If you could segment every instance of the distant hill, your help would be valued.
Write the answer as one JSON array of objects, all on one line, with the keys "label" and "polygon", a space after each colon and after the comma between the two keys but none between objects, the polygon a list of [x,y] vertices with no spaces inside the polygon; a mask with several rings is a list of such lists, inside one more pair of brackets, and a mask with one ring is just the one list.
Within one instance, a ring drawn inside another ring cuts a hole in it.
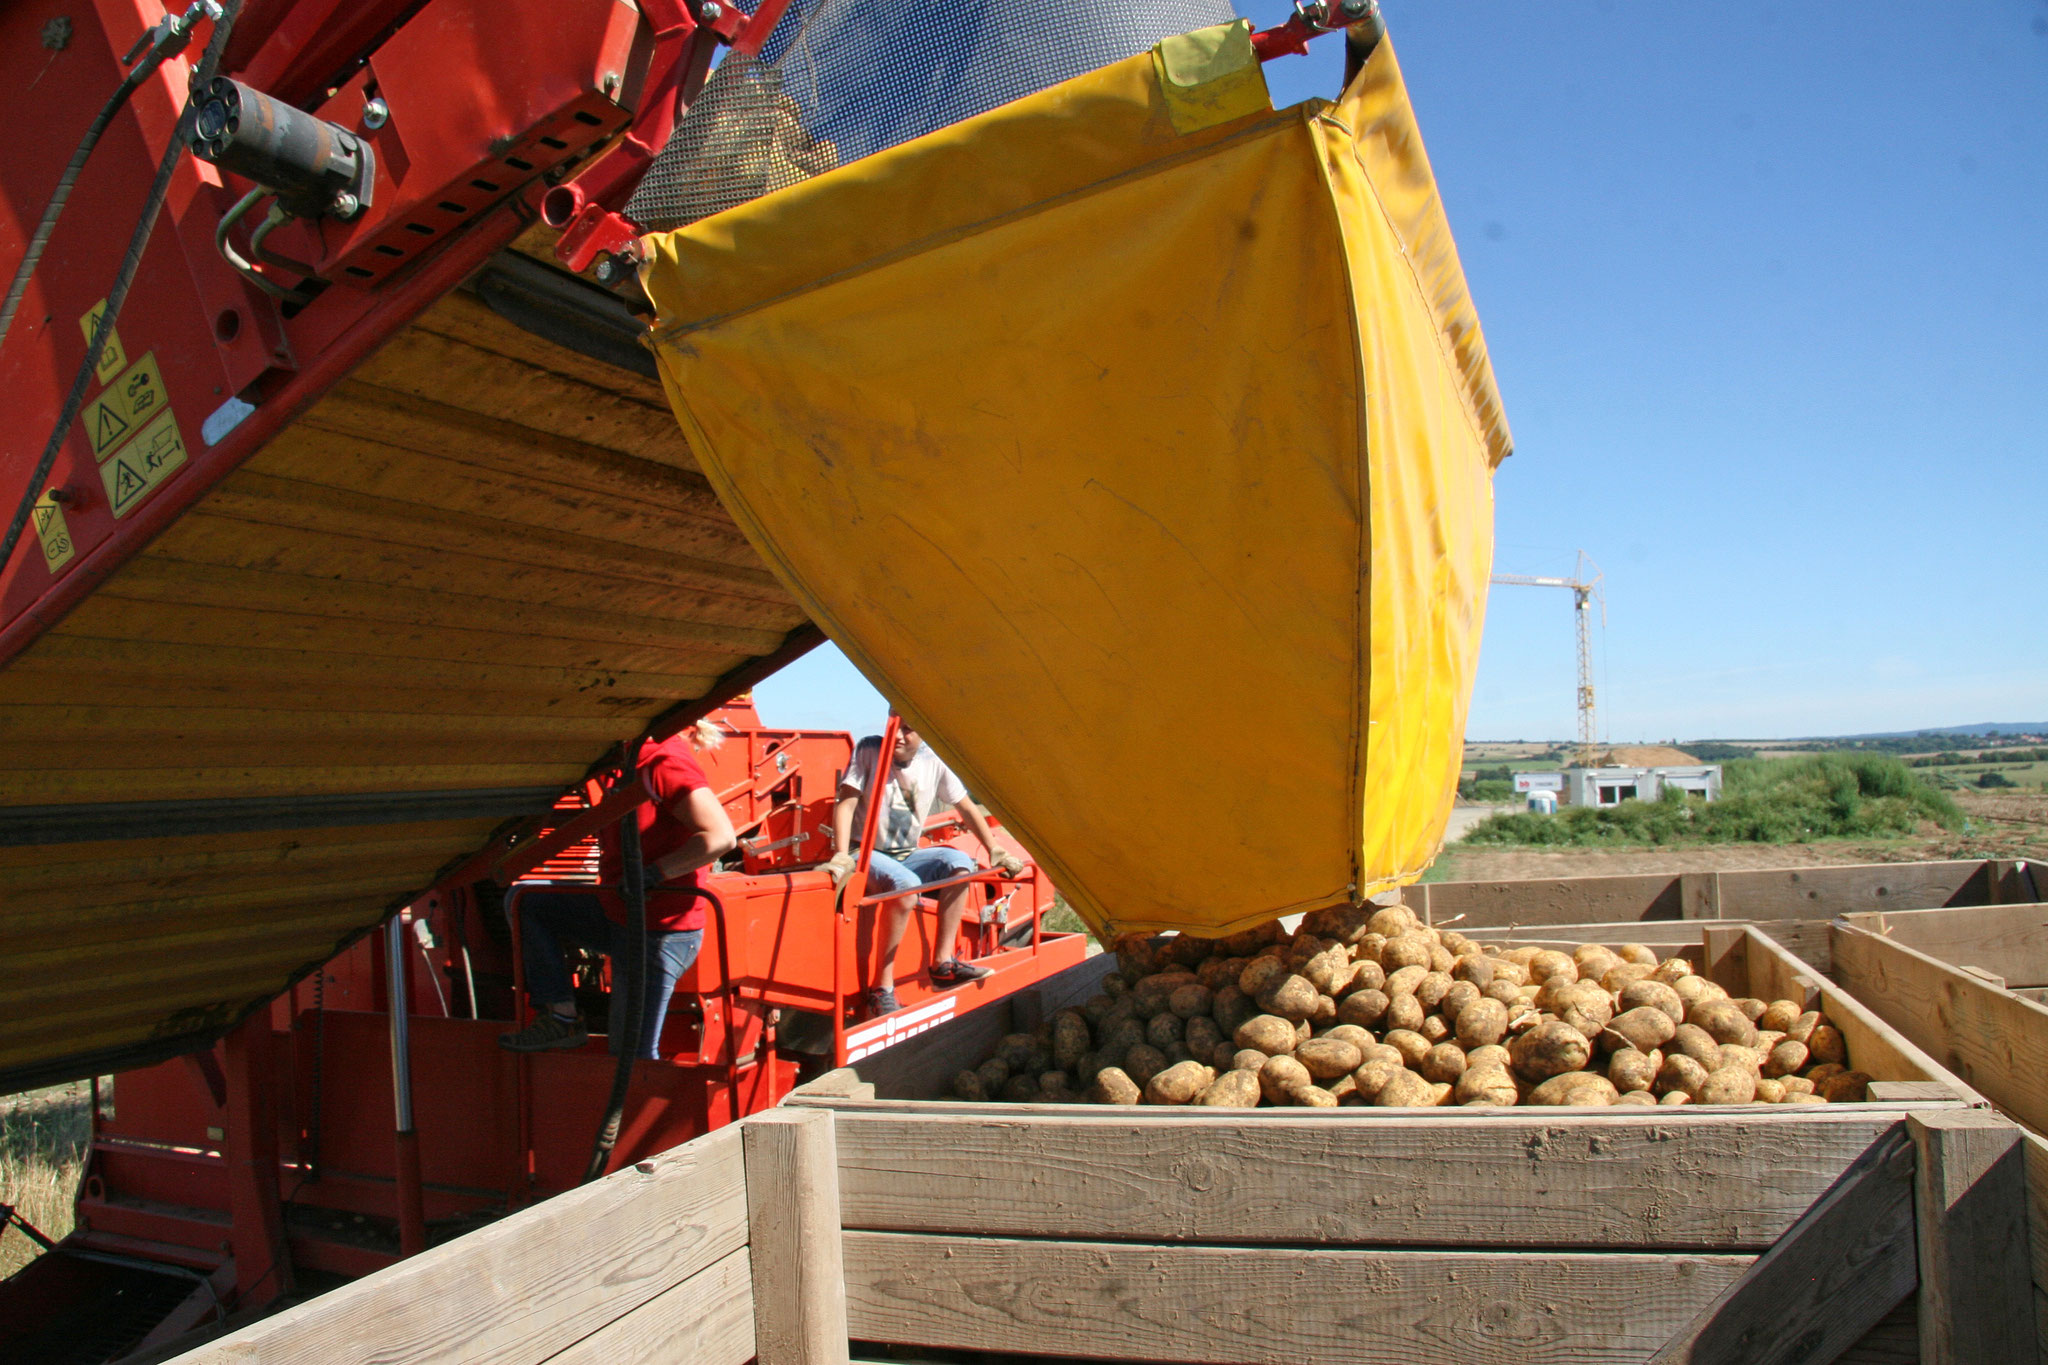
[{"label": "distant hill", "polygon": [[1842,739],[1861,740],[1914,738],[1922,735],[1937,736],[1979,737],[1995,732],[2003,735],[2026,734],[2048,734],[2048,721],[2025,723],[1983,723],[1959,726],[1935,727],[1918,730],[1828,737]]}]

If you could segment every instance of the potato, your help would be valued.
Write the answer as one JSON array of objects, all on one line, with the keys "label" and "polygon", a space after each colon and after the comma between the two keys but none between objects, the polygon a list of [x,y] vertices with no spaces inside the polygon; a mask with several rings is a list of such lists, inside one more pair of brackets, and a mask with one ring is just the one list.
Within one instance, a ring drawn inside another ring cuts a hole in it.
[{"label": "potato", "polygon": [[1487,1065],[1494,1065],[1507,1070],[1511,1064],[1510,1056],[1506,1048],[1497,1044],[1489,1044],[1467,1049],[1467,1069]]},{"label": "potato", "polygon": [[1767,1002],[1753,997],[1735,998],[1735,1002],[1752,1023],[1756,1024],[1768,1007]]},{"label": "potato", "polygon": [[1769,1078],[1783,1077],[1802,1070],[1809,1064],[1809,1050],[1806,1044],[1788,1038],[1779,1042],[1771,1048],[1761,1069],[1762,1076]]},{"label": "potato", "polygon": [[1571,957],[1557,950],[1540,950],[1531,956],[1528,962],[1529,982],[1540,985],[1557,976],[1563,976],[1567,982],[1578,980],[1577,966]]},{"label": "potato", "polygon": [[1433,1045],[1449,1041],[1452,1036],[1452,1027],[1438,1014],[1433,1013],[1425,1016],[1418,1031],[1424,1038]]},{"label": "potato", "polygon": [[1845,1070],[1830,1077],[1825,1084],[1818,1087],[1817,1093],[1829,1103],[1865,1102],[1868,1098],[1868,1087],[1873,1078],[1866,1073],[1855,1070]]},{"label": "potato", "polygon": [[1618,946],[1615,950],[1624,963],[1645,965],[1653,968],[1657,966],[1659,961],[1654,951],[1641,943],[1626,943]]},{"label": "potato", "polygon": [[1184,1020],[1209,1014],[1213,1008],[1214,990],[1195,981],[1178,987],[1169,996],[1168,1007],[1173,1014]]},{"label": "potato", "polygon": [[1216,956],[1195,965],[1195,981],[1213,992],[1227,984],[1234,985],[1243,968],[1249,964],[1249,957]]},{"label": "potato", "polygon": [[1062,1070],[1071,1069],[1093,1045],[1091,1033],[1085,1018],[1079,1010],[1061,1010],[1053,1017],[1054,1033],[1052,1053],[1054,1065]]},{"label": "potato", "polygon": [[1710,1072],[1694,1099],[1701,1104],[1749,1104],[1756,1098],[1756,1076],[1747,1067],[1727,1066]]},{"label": "potato", "polygon": [[1509,985],[1520,986],[1530,984],[1530,978],[1525,962],[1519,962],[1503,957],[1493,959],[1495,980],[1505,980]]},{"label": "potato", "polygon": [[991,1097],[998,1096],[1012,1074],[1011,1067],[999,1057],[991,1057],[976,1069],[985,1096]]},{"label": "potato", "polygon": [[[1379,1089],[1372,1099],[1374,1105],[1382,1107],[1430,1107],[1440,1103],[1443,1096],[1450,1094],[1450,1087],[1445,1086],[1440,1094],[1437,1087],[1414,1071],[1402,1070],[1393,1073]],[[1361,1080],[1360,1087],[1362,1092],[1365,1087]]]},{"label": "potato", "polygon": [[1003,1101],[1013,1103],[1035,1103],[1040,1101],[1042,1097],[1038,1081],[1034,1076],[1027,1074],[1013,1076],[1006,1082],[1001,1095]]},{"label": "potato", "polygon": [[1362,1061],[1365,1050],[1376,1045],[1374,1037],[1367,1029],[1349,1024],[1338,1024],[1333,1026],[1325,1033],[1324,1037],[1350,1042],[1360,1050]]},{"label": "potato", "polygon": [[1848,1069],[1840,1063],[1817,1063],[1808,1067],[1801,1075],[1812,1083],[1816,1093],[1833,1077]]},{"label": "potato", "polygon": [[1778,1078],[1784,1087],[1788,1098],[1796,1094],[1813,1094],[1816,1089],[1815,1083],[1805,1076],[1788,1075]]},{"label": "potato", "polygon": [[1491,961],[1482,955],[1474,953],[1455,957],[1450,973],[1454,980],[1468,983],[1482,989],[1494,979],[1494,967]]},{"label": "potato", "polygon": [[1718,1048],[1721,1067],[1739,1067],[1749,1072],[1752,1077],[1760,1077],[1766,1054],[1756,1049],[1725,1043]]},{"label": "potato", "polygon": [[1426,1013],[1413,995],[1393,995],[1381,1022],[1387,1031],[1400,1030],[1417,1031]]},{"label": "potato", "polygon": [[1293,1051],[1297,1040],[1296,1030],[1289,1021],[1274,1015],[1260,1014],[1245,1022],[1234,1032],[1234,1040],[1240,1048],[1255,1049],[1270,1056],[1288,1054]]},{"label": "potato", "polygon": [[978,1072],[973,1070],[962,1070],[954,1077],[951,1088],[954,1095],[962,1100],[973,1101],[983,1101],[987,1099],[987,1093],[983,1087]]},{"label": "potato", "polygon": [[1183,1031],[1183,1040],[1192,1054],[1205,1060],[1214,1053],[1224,1036],[1214,1019],[1205,1014],[1186,1019]]},{"label": "potato", "polygon": [[[1220,1072],[1225,1072],[1238,1068],[1237,1058],[1242,1050],[1237,1048],[1234,1039],[1218,1039],[1207,1058],[1197,1058],[1206,1061]],[[1262,1060],[1265,1054],[1257,1054]]]},{"label": "potato", "polygon": [[1100,1025],[1108,1014],[1115,1006],[1115,1000],[1106,993],[1099,992],[1080,1006],[1080,1011],[1087,1023],[1092,1027]]},{"label": "potato", "polygon": [[1286,962],[1276,957],[1256,957],[1241,972],[1237,982],[1239,989],[1246,997],[1256,998],[1270,982],[1289,973]]},{"label": "potato", "polygon": [[1426,939],[1416,935],[1404,934],[1398,937],[1390,938],[1381,950],[1378,959],[1381,965],[1391,976],[1401,968],[1415,966],[1428,970],[1432,964],[1431,945]]},{"label": "potato", "polygon": [[1443,1042],[1433,1046],[1415,1069],[1427,1080],[1439,1083],[1456,1081],[1467,1068],[1467,1056],[1455,1043]]},{"label": "potato", "polygon": [[1556,992],[1556,1011],[1561,1021],[1577,1029],[1590,1040],[1596,1039],[1613,1016],[1613,1002],[1604,989],[1591,982],[1576,982]]},{"label": "potato", "polygon": [[1668,1107],[1686,1105],[1692,1103],[1691,1096],[1683,1090],[1672,1090],[1661,1095],[1658,1100],[1659,1106]]},{"label": "potato", "polygon": [[1525,969],[1532,958],[1539,952],[1544,950],[1535,947],[1524,946],[1509,949],[1498,955],[1500,959]]},{"label": "potato", "polygon": [[1756,1081],[1755,1094],[1756,1102],[1773,1104],[1784,1103],[1787,1093],[1783,1080],[1771,1078],[1763,1078]]},{"label": "potato", "polygon": [[1655,1080],[1659,1063],[1653,1062],[1650,1054],[1634,1047],[1621,1047],[1608,1057],[1607,1076],[1618,1092],[1651,1089]]},{"label": "potato", "polygon": [[1120,1020],[1109,1027],[1101,1037],[1099,1049],[1118,1057],[1133,1047],[1146,1041],[1146,1026],[1144,1022],[1132,1018]]},{"label": "potato", "polygon": [[1540,1106],[1593,1105],[1611,1105],[1618,1099],[1618,1090],[1606,1077],[1592,1072],[1574,1071],[1554,1076],[1536,1086],[1529,1096],[1528,1104]]},{"label": "potato", "polygon": [[1391,998],[1403,995],[1413,995],[1419,984],[1429,973],[1427,967],[1415,966],[1401,968],[1389,974],[1383,988],[1385,993]]},{"label": "potato", "polygon": [[1340,945],[1325,949],[1310,958],[1299,971],[1320,993],[1332,996],[1339,987],[1347,983],[1353,971],[1353,963],[1346,948]]},{"label": "potato", "polygon": [[1324,1028],[1334,1025],[1337,1021],[1337,1002],[1329,995],[1318,995],[1314,1008],[1307,1021],[1315,1028]]},{"label": "potato", "polygon": [[1757,1022],[1759,1029],[1786,1033],[1803,1012],[1796,1002],[1781,999],[1769,1003]]},{"label": "potato", "polygon": [[1234,985],[1227,985],[1216,992],[1211,1014],[1219,1029],[1226,1036],[1232,1035],[1241,1024],[1260,1013],[1257,1003]]},{"label": "potato", "polygon": [[1606,971],[1617,965],[1621,965],[1622,959],[1611,950],[1602,945],[1589,943],[1577,946],[1571,954],[1580,980],[1598,982]]},{"label": "potato", "polygon": [[1465,955],[1477,951],[1477,945],[1465,935],[1455,930],[1439,930],[1439,942],[1456,957]]},{"label": "potato", "polygon": [[1651,1088],[1661,1095],[1666,1095],[1674,1091],[1682,1092],[1689,1097],[1696,1097],[1706,1084],[1710,1074],[1707,1067],[1697,1059],[1684,1053],[1667,1053]]},{"label": "potato", "polygon": [[1820,1104],[1828,1102],[1823,1096],[1810,1092],[1788,1093],[1785,1104]]},{"label": "potato", "polygon": [[1284,1102],[1295,1107],[1308,1107],[1331,1108],[1338,1107],[1339,1101],[1335,1094],[1325,1088],[1311,1084],[1299,1087],[1289,1092]]},{"label": "potato", "polygon": [[1347,994],[1359,990],[1383,990],[1387,977],[1386,971],[1377,963],[1372,961],[1360,961],[1354,963],[1349,981],[1330,993],[1341,1001]]},{"label": "potato", "polygon": [[1149,1083],[1152,1078],[1169,1066],[1169,1060],[1161,1050],[1148,1044],[1140,1044],[1131,1048],[1125,1055],[1121,1068],[1133,1081],[1142,1086]]},{"label": "potato", "polygon": [[1363,1063],[1353,1074],[1355,1092],[1363,1103],[1372,1103],[1382,1089],[1393,1076],[1404,1073],[1406,1069],[1397,1061],[1374,1059]]},{"label": "potato", "polygon": [[1694,969],[1689,961],[1682,957],[1672,957],[1657,964],[1651,978],[1668,983],[1674,983],[1678,980],[1693,973]]},{"label": "potato", "polygon": [[1184,1061],[1167,1068],[1151,1078],[1144,1087],[1143,1098],[1146,1103],[1157,1105],[1185,1105],[1196,1099],[1216,1078],[1214,1070],[1196,1061]]},{"label": "potato", "polygon": [[1448,975],[1449,971],[1455,960],[1453,954],[1439,943],[1430,945],[1428,966],[1431,970]]},{"label": "potato", "polygon": [[1387,936],[1369,932],[1360,937],[1352,946],[1355,961],[1369,961],[1379,966]]},{"label": "potato", "polygon": [[1354,1071],[1363,1061],[1362,1049],[1348,1041],[1326,1037],[1311,1040],[1298,1046],[1293,1055],[1294,1059],[1307,1070],[1308,1075],[1318,1082],[1331,1080]]},{"label": "potato", "polygon": [[1255,1048],[1240,1048],[1233,1055],[1227,1068],[1219,1068],[1223,1070],[1249,1070],[1257,1073],[1269,1055]]},{"label": "potato", "polygon": [[1614,1102],[1618,1105],[1656,1106],[1658,1102],[1656,1098],[1650,1091],[1644,1090],[1622,1091]]},{"label": "potato", "polygon": [[1612,992],[1618,993],[1630,985],[1649,977],[1654,968],[1648,965],[1624,962],[1611,968],[1600,977],[1602,987]]},{"label": "potato", "polygon": [[1274,1104],[1284,1103],[1287,1092],[1297,1087],[1311,1084],[1314,1078],[1303,1064],[1291,1056],[1277,1056],[1268,1059],[1259,1071],[1259,1085],[1267,1101]]},{"label": "potato", "polygon": [[1676,1053],[1691,1057],[1708,1070],[1716,1069],[1720,1062],[1719,1043],[1703,1029],[1688,1022],[1679,1026],[1665,1046],[1667,1053]]},{"label": "potato", "polygon": [[1519,1096],[1513,1079],[1502,1065],[1470,1067],[1457,1077],[1453,1090],[1453,1100],[1459,1105],[1483,1105],[1511,1106],[1517,1103]]},{"label": "potato", "polygon": [[1181,1017],[1169,1011],[1154,1016],[1147,1025],[1145,1041],[1163,1051],[1183,1040],[1185,1023]]},{"label": "potato", "polygon": [[1132,995],[1137,1014],[1148,1019],[1167,1010],[1174,992],[1181,986],[1193,982],[1192,974],[1184,971],[1173,971],[1146,977],[1135,985]]},{"label": "potato", "polygon": [[1506,1034],[1509,1016],[1508,1008],[1496,1000],[1483,998],[1474,1001],[1459,1011],[1455,1019],[1454,1031],[1458,1043],[1468,1049],[1498,1043]]},{"label": "potato", "polygon": [[1561,1021],[1541,1022],[1528,1031],[1519,1035],[1509,1046],[1514,1070],[1530,1082],[1540,1082],[1554,1076],[1583,1068],[1591,1057],[1591,1044],[1582,1032]]},{"label": "potato", "polygon": [[1383,1043],[1376,1043],[1362,1049],[1363,1065],[1376,1061],[1384,1061],[1396,1067],[1406,1067],[1405,1057],[1399,1049]]},{"label": "potato", "polygon": [[1110,1064],[1113,1059],[1106,1053],[1099,1050],[1091,1050],[1083,1055],[1076,1064],[1074,1071],[1077,1083],[1083,1090],[1090,1086],[1100,1071]]},{"label": "potato", "polygon": [[1392,1047],[1401,1055],[1404,1066],[1411,1069],[1418,1066],[1433,1045],[1418,1032],[1402,1029],[1388,1031],[1383,1040],[1384,1044]]},{"label": "potato", "polygon": [[1314,1013],[1320,994],[1306,978],[1293,972],[1271,980],[1256,998],[1263,1011],[1294,1021],[1306,1020]]},{"label": "potato", "polygon": [[1482,988],[1482,994],[1487,998],[1493,999],[1507,1005],[1514,1005],[1520,1002],[1520,987],[1503,979],[1497,978]]},{"label": "potato", "polygon": [[1101,1104],[1134,1105],[1140,1102],[1143,1092],[1127,1073],[1116,1067],[1107,1067],[1098,1073],[1089,1093],[1090,1101]]},{"label": "potato", "polygon": [[1390,1005],[1389,996],[1377,989],[1357,990],[1340,1000],[1337,1015],[1339,1022],[1368,1029],[1380,1024]]},{"label": "potato", "polygon": [[1055,1069],[1044,1072],[1039,1079],[1041,1103],[1076,1103],[1081,1101],[1081,1095],[1076,1092],[1070,1074],[1064,1070]]},{"label": "potato", "polygon": [[1439,1008],[1453,986],[1453,980],[1445,973],[1433,970],[1424,974],[1416,984],[1413,993],[1426,1010],[1435,1010]]},{"label": "potato", "polygon": [[1785,1029],[1787,1036],[1801,1042],[1807,1042],[1814,1029],[1830,1022],[1824,1014],[1818,1011],[1805,1011],[1796,1017],[1792,1024]]},{"label": "potato", "polygon": [[1006,1036],[998,1043],[995,1056],[1003,1061],[1013,1073],[1027,1070],[1036,1071],[1044,1068],[1031,1066],[1032,1059],[1040,1050],[1038,1040],[1030,1033],[1014,1033]]},{"label": "potato", "polygon": [[1390,938],[1419,927],[1419,921],[1412,911],[1402,904],[1379,908],[1370,915],[1366,927],[1368,933],[1376,933]]},{"label": "potato", "polygon": [[1686,1023],[1703,1029],[1718,1043],[1730,1043],[1746,1047],[1755,1044],[1757,1034],[1756,1027],[1733,1000],[1716,1000],[1693,1005],[1687,1010]]},{"label": "potato", "polygon": [[1643,1053],[1659,1048],[1671,1040],[1678,1027],[1667,1013],[1654,1006],[1642,1005],[1618,1015],[1603,1029],[1599,1040],[1602,1046],[1614,1050],[1628,1048]]},{"label": "potato", "polygon": [[1816,1062],[1846,1064],[1848,1059],[1845,1039],[1839,1030],[1832,1025],[1823,1023],[1815,1027],[1805,1040],[1810,1055]]},{"label": "potato", "polygon": [[1112,973],[1102,978],[1101,985],[1102,991],[1114,1000],[1121,998],[1128,992],[1129,982],[1119,973]]},{"label": "potato", "polygon": [[1775,1048],[1778,1043],[1784,1040],[1784,1033],[1777,1031],[1759,1029],[1756,1046],[1759,1051],[1767,1055]]},{"label": "potato", "polygon": [[1624,985],[1618,993],[1619,1010],[1625,1012],[1644,1007],[1652,1007],[1668,1015],[1674,1026],[1685,1021],[1686,1003],[1668,983],[1652,980],[1642,980]]}]

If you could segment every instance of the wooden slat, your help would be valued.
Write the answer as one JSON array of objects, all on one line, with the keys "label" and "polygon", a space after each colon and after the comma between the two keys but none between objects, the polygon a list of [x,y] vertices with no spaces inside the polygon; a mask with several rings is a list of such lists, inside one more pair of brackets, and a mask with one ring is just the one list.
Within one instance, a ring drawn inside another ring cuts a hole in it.
[{"label": "wooden slat", "polygon": [[[1470,1114],[1414,1115],[1399,1124],[1333,1123],[1314,1116],[1255,1122],[1213,1122],[1206,1115],[1109,1112],[1101,1119],[876,1114],[838,1111],[841,1218],[851,1228],[1111,1240],[1566,1247],[1755,1252],[1769,1248],[1872,1146],[1901,1131],[1897,1114],[1865,1112],[1689,1114],[1681,1128],[1664,1118],[1615,1115],[1615,1121],[1528,1115],[1475,1127]],[[1742,1170],[1742,1180],[1700,1181],[1707,1170]],[[1310,1189],[1351,1192],[1349,1197],[1301,1198]]]},{"label": "wooden slat", "polygon": [[[668,404],[659,382],[553,344],[504,319],[472,295],[458,290],[444,296],[412,324],[413,330],[434,333],[548,372],[564,375],[664,411]],[[551,267],[555,264],[551,255],[544,258]]]},{"label": "wooden slat", "polygon": [[1969,860],[1837,865],[1790,869],[1736,870],[1720,873],[1724,914],[1755,919],[1784,918],[1823,918],[1866,910],[1892,908],[1911,909],[1952,904],[1984,904],[1989,893],[1983,860]]},{"label": "wooden slat", "polygon": [[1919,1359],[1917,1300],[1909,1294],[1897,1307],[1836,1360],[1836,1365],[1918,1365]]},{"label": "wooden slat", "polygon": [[1977,1362],[2032,1362],[2038,1354],[2027,1246],[2026,1181],[2021,1129],[1984,1111],[1966,1110],[1913,1116],[1908,1123],[1919,1155],[1916,1194],[1919,1260],[1919,1321],[1921,1356],[1926,1365],[1973,1365]]},{"label": "wooden slat", "polygon": [[742,1247],[653,1297],[636,1309],[616,1319],[546,1361],[546,1365],[665,1365],[686,1361],[693,1365],[743,1365],[755,1356],[753,1291],[747,1250]]},{"label": "wooden slat", "polygon": [[[1507,946],[1557,947],[1568,951],[1583,943],[1598,943],[1611,946],[1632,942],[1641,943],[1666,955],[1702,944],[1703,923],[1697,919],[1543,926],[1512,930],[1477,930],[1473,936],[1486,943]],[[1815,970],[1824,970],[1828,959],[1827,919],[1751,921],[1728,918],[1711,922],[1723,928],[1753,923]]]},{"label": "wooden slat", "polygon": [[745,1254],[746,1202],[740,1131],[731,1126],[518,1214],[178,1356],[177,1365],[455,1365],[528,1365],[561,1352],[734,1253]]},{"label": "wooden slat", "polygon": [[1637,1365],[1749,1265],[1746,1256],[1544,1255],[1422,1251],[1312,1251],[1300,1249],[1162,1246],[848,1232],[845,1236],[849,1325],[857,1340],[1035,1355],[1085,1355],[1109,1359],[1287,1365],[1311,1361],[1455,1361],[1462,1365]]},{"label": "wooden slat", "polygon": [[1455,927],[1469,935],[1484,936],[1480,931],[1499,927],[1681,919],[1677,877],[1671,873],[1624,876],[1540,879],[1490,882],[1445,882],[1408,887],[1404,894],[1436,927]]},{"label": "wooden slat", "polygon": [[1845,923],[1959,967],[1977,966],[2002,976],[2008,988],[2019,989],[2048,985],[2048,905],[2017,904],[1988,907],[1852,914],[1843,917]]},{"label": "wooden slat", "polygon": [[389,792],[464,790],[481,788],[566,786],[582,777],[587,763],[559,762],[541,765],[479,765],[314,767],[229,765],[219,767],[189,766],[143,770],[80,767],[42,773],[36,779],[35,795],[45,803],[136,801]]},{"label": "wooden slat", "polygon": [[1916,1280],[1914,1145],[1901,1130],[1877,1144],[1763,1256],[1679,1331],[1652,1358],[1652,1365],[1825,1365],[1862,1338],[1913,1292]]},{"label": "wooden slat", "polygon": [[1844,924],[1835,928],[1836,976],[1890,1026],[1922,1046],[1945,1067],[2014,1118],[2039,1131],[2048,1131],[2048,1022],[2048,1007],[2030,1002],[1916,950]]},{"label": "wooden slat", "polygon": [[[2048,1292],[2048,1140],[2029,1130],[2024,1141],[2024,1156],[2029,1214],[2029,1250],[2030,1274],[2038,1292]],[[2048,1359],[2048,1336],[2043,1336],[2043,1357]]]},{"label": "wooden slat", "polygon": [[846,1365],[848,1354],[845,1275],[841,1255],[840,1194],[832,1112],[819,1109],[777,1109],[752,1117],[743,1124],[758,1365]]},{"label": "wooden slat", "polygon": [[342,739],[362,745],[496,741],[509,747],[536,741],[574,743],[599,748],[639,732],[634,722],[624,717],[503,714],[499,715],[330,710],[312,714],[296,710],[158,705],[63,704],[53,697],[52,704],[0,706],[0,747],[120,734],[125,738],[181,741],[208,745],[250,735],[266,738]]}]

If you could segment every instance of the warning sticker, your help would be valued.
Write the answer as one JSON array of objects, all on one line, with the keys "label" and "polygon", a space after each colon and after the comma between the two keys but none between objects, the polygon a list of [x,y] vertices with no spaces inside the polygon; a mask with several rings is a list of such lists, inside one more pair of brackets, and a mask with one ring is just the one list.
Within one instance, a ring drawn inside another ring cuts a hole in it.
[{"label": "warning sticker", "polygon": [[172,412],[166,408],[142,433],[100,466],[111,512],[118,518],[127,514],[185,461],[186,449]]},{"label": "warning sticker", "polygon": [[47,491],[32,507],[32,520],[41,542],[47,569],[53,574],[73,558],[75,550],[61,506],[54,501]]},{"label": "warning sticker", "polygon": [[[96,369],[96,376],[103,385],[111,376],[126,368],[127,360],[116,329],[110,331]],[[92,343],[94,331],[107,305],[107,301],[103,299],[85,314],[79,321],[88,349]]]},{"label": "warning sticker", "polygon": [[87,408],[82,420],[96,457],[101,460],[146,425],[168,406],[160,373],[152,353],[145,356],[106,388]]}]

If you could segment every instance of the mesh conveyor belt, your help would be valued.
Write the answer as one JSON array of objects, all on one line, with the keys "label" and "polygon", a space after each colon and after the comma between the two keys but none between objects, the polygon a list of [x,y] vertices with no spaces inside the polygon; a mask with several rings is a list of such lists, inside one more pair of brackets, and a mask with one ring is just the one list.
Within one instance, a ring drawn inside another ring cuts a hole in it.
[{"label": "mesh conveyor belt", "polygon": [[720,64],[627,205],[626,216],[653,230],[681,226],[1142,51],[1162,38],[1233,19],[1228,0],[1152,0],[1148,3],[1078,0],[1023,4],[970,0],[949,4],[876,0],[794,0],[758,59],[732,55]]}]

